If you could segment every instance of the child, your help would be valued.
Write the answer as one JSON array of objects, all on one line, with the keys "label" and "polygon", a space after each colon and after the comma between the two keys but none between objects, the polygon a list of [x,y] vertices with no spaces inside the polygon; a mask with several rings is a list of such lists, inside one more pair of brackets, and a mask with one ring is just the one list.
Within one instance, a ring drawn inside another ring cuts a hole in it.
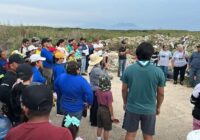
[{"label": "child", "polygon": [[8,66],[7,63],[8,65],[7,58],[7,54],[6,50],[0,50],[0,74],[4,75],[6,72]]},{"label": "child", "polygon": [[113,112],[113,108],[112,104],[113,100],[112,92],[110,91],[111,89],[111,82],[109,78],[110,77],[105,76],[101,76],[99,79],[99,89],[97,89],[96,94],[99,107],[98,106],[97,117],[97,128],[98,126],[97,133],[97,140],[102,140],[101,137],[102,131],[104,128],[104,132],[103,134],[104,140],[108,140],[109,136],[109,131],[112,130],[112,121],[117,120],[114,117]]},{"label": "child", "polygon": [[193,130],[195,130],[200,129],[200,84],[199,84],[197,85],[196,85],[192,93],[191,99],[191,103],[195,105],[193,111],[192,110],[193,120]]},{"label": "child", "polygon": [[78,137],[77,136],[79,129],[80,124],[80,120],[77,119],[77,118],[73,116],[68,115],[66,116],[65,116],[62,123],[62,127],[65,127],[69,129],[71,133],[74,140],[84,140],[82,138]]}]

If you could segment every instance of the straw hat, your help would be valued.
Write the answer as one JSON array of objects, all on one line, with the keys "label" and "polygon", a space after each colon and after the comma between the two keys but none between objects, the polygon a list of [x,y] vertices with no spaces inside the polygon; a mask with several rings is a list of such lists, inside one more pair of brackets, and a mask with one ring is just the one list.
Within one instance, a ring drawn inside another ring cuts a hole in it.
[{"label": "straw hat", "polygon": [[96,54],[92,54],[90,57],[89,65],[94,66],[100,63],[103,59],[103,57],[100,57],[100,56]]}]

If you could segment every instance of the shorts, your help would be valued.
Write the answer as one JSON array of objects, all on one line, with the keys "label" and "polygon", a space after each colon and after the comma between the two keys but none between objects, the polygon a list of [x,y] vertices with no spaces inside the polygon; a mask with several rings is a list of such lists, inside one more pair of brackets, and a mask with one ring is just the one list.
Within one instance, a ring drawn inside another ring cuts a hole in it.
[{"label": "shorts", "polygon": [[97,116],[97,126],[98,128],[102,128],[106,131],[108,131],[112,130],[112,124],[110,112],[108,108],[109,107],[104,106],[100,106],[98,107]]},{"label": "shorts", "polygon": [[147,115],[137,114],[130,112],[126,110],[124,118],[124,120],[122,128],[126,130],[128,132],[135,132],[137,131],[139,127],[139,123],[141,122],[141,129],[143,133],[143,134],[150,135],[155,135],[155,128],[156,118],[156,114],[151,115]]}]

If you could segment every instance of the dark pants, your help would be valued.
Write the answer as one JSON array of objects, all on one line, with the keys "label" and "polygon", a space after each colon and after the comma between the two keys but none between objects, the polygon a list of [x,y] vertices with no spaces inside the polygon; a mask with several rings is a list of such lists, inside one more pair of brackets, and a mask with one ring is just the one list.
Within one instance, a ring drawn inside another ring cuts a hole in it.
[{"label": "dark pants", "polygon": [[174,81],[177,81],[178,80],[178,76],[180,73],[180,81],[181,83],[184,79],[185,73],[187,66],[186,64],[185,66],[179,67],[174,67],[173,77]]},{"label": "dark pants", "polygon": [[95,91],[94,93],[94,97],[93,104],[90,110],[90,118],[91,126],[97,126],[97,116],[98,106],[97,97],[95,95]]},{"label": "dark pants", "polygon": [[[200,83],[200,69],[198,69],[191,67],[189,73],[189,84],[193,87],[194,87],[198,84]],[[196,78],[197,79],[194,78],[195,76]]]},{"label": "dark pants", "polygon": [[86,58],[86,72],[87,72],[89,65],[89,55],[87,55]]}]

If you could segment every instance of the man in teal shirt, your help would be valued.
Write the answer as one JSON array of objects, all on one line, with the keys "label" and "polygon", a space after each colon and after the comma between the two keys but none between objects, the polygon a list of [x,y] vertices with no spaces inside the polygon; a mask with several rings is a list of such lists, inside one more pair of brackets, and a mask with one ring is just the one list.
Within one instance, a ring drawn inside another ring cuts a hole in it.
[{"label": "man in teal shirt", "polygon": [[153,46],[149,43],[144,42],[137,47],[136,53],[138,60],[135,64],[129,66],[125,71],[122,78],[123,83],[122,88],[122,94],[124,103],[125,115],[123,125],[123,127],[127,132],[125,140],[133,140],[135,137],[140,123],[141,121],[141,127],[143,134],[145,140],[153,140],[153,135],[155,134],[155,130],[156,114],[158,115],[160,112],[161,105],[164,99],[164,94],[165,78],[164,74],[161,69],[151,64],[150,61],[152,55],[154,51]]}]

